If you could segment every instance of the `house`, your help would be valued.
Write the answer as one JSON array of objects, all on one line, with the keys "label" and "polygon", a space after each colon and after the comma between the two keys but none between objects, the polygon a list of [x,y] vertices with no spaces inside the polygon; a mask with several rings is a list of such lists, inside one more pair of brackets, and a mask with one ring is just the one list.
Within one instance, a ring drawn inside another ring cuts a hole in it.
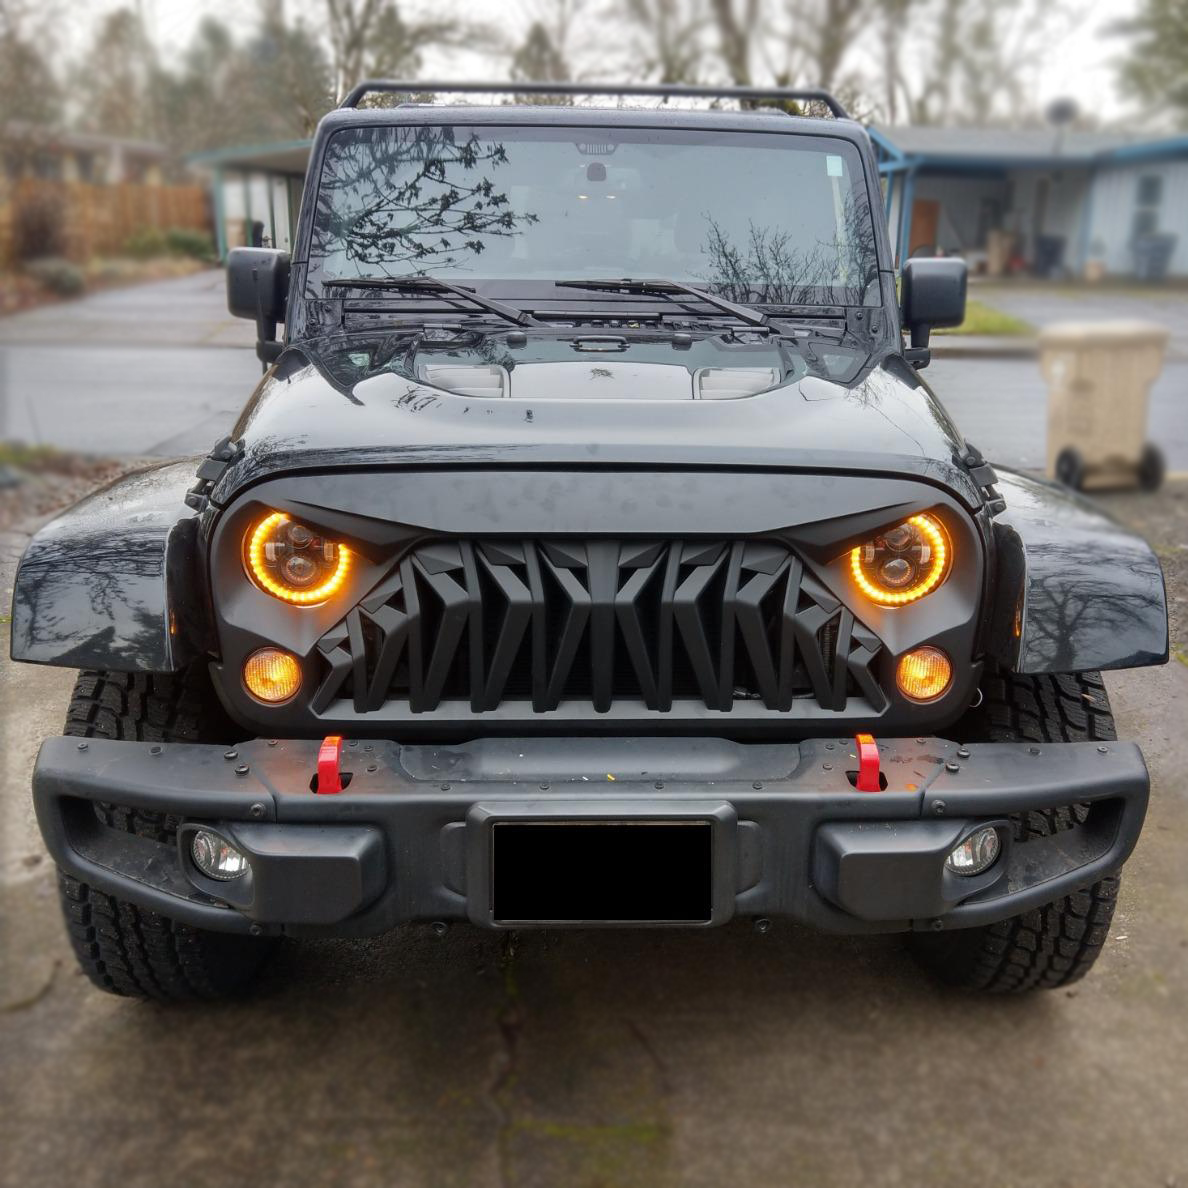
[{"label": "house", "polygon": [[162,184],[164,166],[169,156],[168,148],[159,143],[94,134],[61,131],[13,121],[0,129],[0,179],[11,185],[23,179],[113,185],[126,183],[156,185]]},{"label": "house", "polygon": [[[1124,132],[1084,132],[1055,129],[896,127],[870,126],[883,179],[886,211],[896,256],[940,252],[965,256],[974,270],[993,275],[1020,273],[1095,279],[1105,276],[1161,275],[1188,278],[1188,137],[1147,138]],[[231,246],[250,242],[290,248],[311,144],[310,140],[222,150],[196,155],[189,162],[211,177],[220,259]]]},{"label": "house", "polygon": [[961,254],[975,270],[997,275],[1024,270],[1041,275],[1097,279],[1104,275],[1188,277],[1188,137],[1146,138],[1122,132],[1081,132],[1056,129],[990,129],[872,126],[870,130],[879,160],[893,245],[899,258],[922,253]]}]

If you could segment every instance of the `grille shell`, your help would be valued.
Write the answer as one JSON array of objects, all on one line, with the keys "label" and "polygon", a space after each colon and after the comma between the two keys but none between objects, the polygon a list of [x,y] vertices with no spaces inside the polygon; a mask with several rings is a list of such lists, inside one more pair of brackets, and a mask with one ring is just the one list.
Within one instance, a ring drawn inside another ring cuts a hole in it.
[{"label": "grille shell", "polygon": [[359,714],[379,714],[397,702],[415,714],[432,714],[447,704],[466,704],[477,716],[516,702],[543,714],[578,703],[601,715],[628,704],[662,715],[690,703],[739,716],[792,712],[808,698],[821,710],[840,712],[857,696],[876,714],[888,704],[875,675],[880,640],[811,575],[787,544],[775,539],[546,539],[427,540],[406,552],[375,588],[317,641],[324,671],[310,707],[320,715],[345,698]]}]

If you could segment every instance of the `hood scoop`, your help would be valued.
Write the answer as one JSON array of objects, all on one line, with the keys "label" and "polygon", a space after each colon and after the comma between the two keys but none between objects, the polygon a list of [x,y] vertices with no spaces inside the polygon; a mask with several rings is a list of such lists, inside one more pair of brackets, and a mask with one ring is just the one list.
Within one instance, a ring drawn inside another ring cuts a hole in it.
[{"label": "hood scoop", "polygon": [[639,400],[643,401],[699,399],[728,400],[748,397],[776,386],[781,380],[776,367],[702,368],[692,371],[681,364],[649,363],[601,357],[577,361],[523,362],[510,369],[498,365],[423,363],[417,369],[418,378],[430,385],[463,396],[478,398],[510,398],[535,401],[554,400]]}]

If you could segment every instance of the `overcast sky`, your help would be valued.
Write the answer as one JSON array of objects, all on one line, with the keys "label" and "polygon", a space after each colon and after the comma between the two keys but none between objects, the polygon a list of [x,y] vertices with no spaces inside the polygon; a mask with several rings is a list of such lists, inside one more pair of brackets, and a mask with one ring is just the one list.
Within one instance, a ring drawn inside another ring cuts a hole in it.
[{"label": "overcast sky", "polygon": [[[1074,23],[1074,32],[1061,43],[1053,46],[1039,86],[1041,106],[1056,98],[1071,96],[1085,109],[1096,109],[1107,120],[1119,118],[1128,110],[1123,97],[1118,96],[1110,61],[1119,51],[1118,40],[1101,36],[1104,27],[1125,17],[1136,10],[1139,0],[1071,0],[1070,8],[1082,10],[1083,18]],[[159,44],[174,51],[186,44],[199,20],[206,14],[214,14],[232,24],[254,14],[252,0],[131,0],[140,4]],[[513,30],[528,20],[529,6],[517,0],[452,0],[446,5],[423,0],[422,8],[427,5],[440,15],[442,8],[489,18],[496,9],[514,40]],[[476,73],[502,73],[501,63],[486,64],[478,54],[451,55],[426,60],[425,74],[475,77]],[[117,8],[129,0],[94,0],[71,9],[71,19],[78,42],[84,42],[89,27],[102,12]]]}]

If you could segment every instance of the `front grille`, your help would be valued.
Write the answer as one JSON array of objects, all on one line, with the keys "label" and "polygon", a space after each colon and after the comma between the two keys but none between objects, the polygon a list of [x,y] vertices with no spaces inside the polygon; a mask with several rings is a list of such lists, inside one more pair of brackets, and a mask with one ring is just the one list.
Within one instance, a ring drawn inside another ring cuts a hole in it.
[{"label": "front grille", "polygon": [[358,713],[379,711],[390,701],[404,702],[412,713],[431,713],[447,702],[466,703],[477,714],[516,701],[544,713],[576,700],[603,714],[626,702],[662,713],[691,700],[720,711],[793,710],[798,698],[813,698],[822,709],[843,711],[850,696],[863,696],[876,712],[886,703],[871,670],[881,643],[778,540],[441,540],[422,544],[406,554],[387,577],[317,644],[328,668],[313,700],[313,710],[321,714],[337,699],[351,699]]}]

